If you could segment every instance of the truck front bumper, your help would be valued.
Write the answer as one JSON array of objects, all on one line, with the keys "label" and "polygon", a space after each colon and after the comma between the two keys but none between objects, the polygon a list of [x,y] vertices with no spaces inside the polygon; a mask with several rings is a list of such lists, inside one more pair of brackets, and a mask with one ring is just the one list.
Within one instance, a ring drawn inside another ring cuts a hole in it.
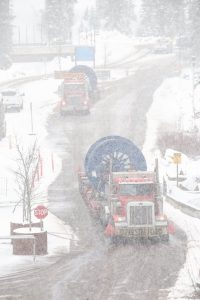
[{"label": "truck front bumper", "polygon": [[89,112],[90,110],[88,106],[78,106],[80,107],[72,106],[68,106],[60,109],[61,113],[61,114],[74,113],[76,113]]},{"label": "truck front bumper", "polygon": [[168,236],[167,229],[167,228],[162,226],[156,227],[121,227],[117,226],[119,227],[115,227],[115,235],[120,237],[133,238],[150,238],[157,237]]}]

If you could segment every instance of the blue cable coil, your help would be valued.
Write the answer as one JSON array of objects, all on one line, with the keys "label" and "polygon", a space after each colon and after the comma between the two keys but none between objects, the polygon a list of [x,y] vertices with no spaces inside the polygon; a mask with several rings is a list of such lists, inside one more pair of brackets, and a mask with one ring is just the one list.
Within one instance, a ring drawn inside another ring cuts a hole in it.
[{"label": "blue cable coil", "polygon": [[85,161],[85,171],[88,178],[91,183],[95,188],[95,189],[103,191],[110,171],[119,172],[131,170],[139,171],[146,171],[147,169],[146,161],[142,153],[138,147],[132,142],[126,138],[119,136],[107,136],[96,141],[89,149],[86,156]]}]

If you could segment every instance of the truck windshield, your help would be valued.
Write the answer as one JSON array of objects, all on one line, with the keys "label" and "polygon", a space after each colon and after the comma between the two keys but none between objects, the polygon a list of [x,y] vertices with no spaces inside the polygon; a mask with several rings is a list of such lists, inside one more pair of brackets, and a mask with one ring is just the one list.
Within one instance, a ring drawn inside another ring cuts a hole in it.
[{"label": "truck windshield", "polygon": [[119,188],[120,188],[119,194],[122,195],[129,195],[133,196],[140,195],[149,195],[153,193],[153,184],[120,184]]}]

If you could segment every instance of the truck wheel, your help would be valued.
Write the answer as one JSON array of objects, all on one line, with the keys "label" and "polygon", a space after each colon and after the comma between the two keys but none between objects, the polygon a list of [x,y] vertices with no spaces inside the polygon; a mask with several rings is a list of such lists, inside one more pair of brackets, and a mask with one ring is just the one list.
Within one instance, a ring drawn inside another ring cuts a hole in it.
[{"label": "truck wheel", "polygon": [[120,242],[120,237],[118,236],[112,236],[111,239],[112,244],[117,245],[119,245],[121,241]]},{"label": "truck wheel", "polygon": [[100,222],[103,227],[106,228],[108,224],[108,220],[104,220],[106,219],[102,217],[100,217]]},{"label": "truck wheel", "polygon": [[155,236],[153,237],[149,237],[149,240],[154,244],[159,242],[160,241],[160,237],[159,236]]},{"label": "truck wheel", "polygon": [[160,235],[160,240],[164,242],[168,242],[169,240],[169,234],[165,234],[161,236]]},{"label": "truck wheel", "polygon": [[83,113],[81,114],[88,115],[90,114],[90,110],[85,110],[82,112]]},{"label": "truck wheel", "polygon": [[67,115],[66,114],[65,112],[61,111],[60,110],[60,115],[63,116]]}]

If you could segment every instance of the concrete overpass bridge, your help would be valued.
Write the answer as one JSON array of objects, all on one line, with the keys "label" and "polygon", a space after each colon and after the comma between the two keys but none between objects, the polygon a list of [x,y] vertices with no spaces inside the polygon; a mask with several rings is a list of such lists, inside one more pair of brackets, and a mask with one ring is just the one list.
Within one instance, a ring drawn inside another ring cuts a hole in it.
[{"label": "concrete overpass bridge", "polygon": [[17,62],[36,61],[40,61],[44,60],[47,61],[52,59],[57,56],[65,57],[68,56],[74,57],[75,53],[75,46],[71,45],[72,44],[56,45],[35,44],[31,44],[25,45],[19,44],[21,45],[14,45],[12,49],[11,57],[13,62]]}]

